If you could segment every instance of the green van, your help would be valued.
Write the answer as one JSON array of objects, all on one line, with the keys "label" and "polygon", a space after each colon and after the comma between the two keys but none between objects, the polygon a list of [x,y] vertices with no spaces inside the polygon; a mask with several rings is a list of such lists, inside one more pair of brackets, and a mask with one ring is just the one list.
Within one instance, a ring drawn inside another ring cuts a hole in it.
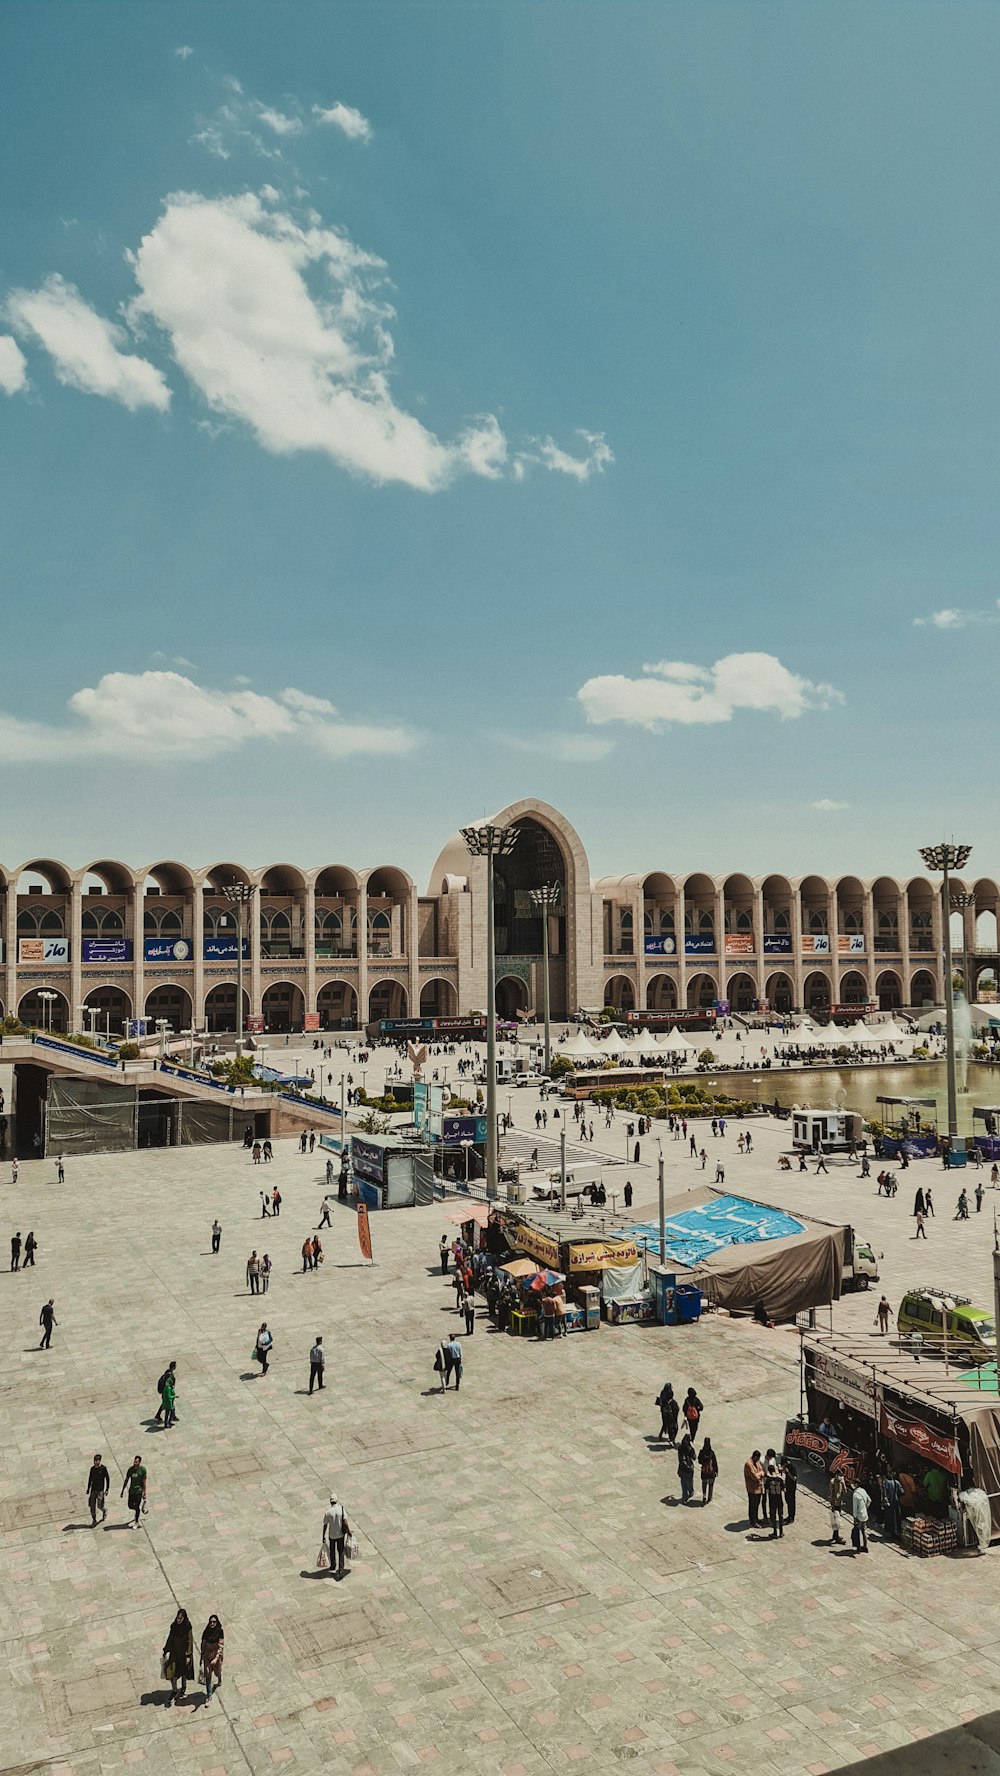
[{"label": "green van", "polygon": [[950,1353],[957,1360],[968,1360],[971,1365],[993,1359],[996,1355],[997,1339],[993,1313],[972,1305],[969,1297],[934,1288],[923,1287],[909,1290],[901,1302],[897,1315],[897,1326],[899,1334],[943,1349],[946,1338]]}]

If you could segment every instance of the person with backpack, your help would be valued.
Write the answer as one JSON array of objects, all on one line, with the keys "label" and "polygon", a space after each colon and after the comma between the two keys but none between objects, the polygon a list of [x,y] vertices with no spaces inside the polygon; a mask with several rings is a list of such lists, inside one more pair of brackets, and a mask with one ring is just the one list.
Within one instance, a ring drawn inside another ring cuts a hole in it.
[{"label": "person with backpack", "polygon": [[666,1439],[671,1447],[676,1447],[676,1441],[679,1417],[679,1405],[674,1395],[672,1383],[666,1382],[654,1402],[660,1409],[661,1423],[659,1436]]},{"label": "person with backpack", "polygon": [[176,1360],[172,1359],[156,1383],[156,1390],[160,1400],[160,1404],[154,1418],[154,1422],[162,1423],[165,1411],[164,1398],[164,1391],[169,1380],[174,1387],[176,1380]]},{"label": "person with backpack", "polygon": [[693,1497],[695,1456],[694,1444],[690,1434],[685,1434],[677,1451],[677,1468],[681,1492],[681,1504],[688,1504]]},{"label": "person with backpack", "polygon": [[712,1501],[714,1485],[719,1473],[718,1462],[710,1441],[706,1438],[699,1453],[698,1459],[700,1471],[702,1502],[703,1506]]},{"label": "person with backpack", "polygon": [[767,1465],[764,1482],[765,1495],[767,1499],[769,1520],[771,1524],[771,1539],[783,1539],[784,1521],[784,1476],[776,1456],[772,1455]]},{"label": "person with backpack", "polygon": [[689,1387],[682,1408],[682,1412],[686,1422],[688,1432],[693,1441],[696,1437],[704,1407],[693,1387]]},{"label": "person with backpack", "polygon": [[265,1321],[259,1328],[255,1345],[254,1356],[261,1364],[261,1375],[267,1375],[269,1362],[269,1355],[273,1345],[273,1337]]}]

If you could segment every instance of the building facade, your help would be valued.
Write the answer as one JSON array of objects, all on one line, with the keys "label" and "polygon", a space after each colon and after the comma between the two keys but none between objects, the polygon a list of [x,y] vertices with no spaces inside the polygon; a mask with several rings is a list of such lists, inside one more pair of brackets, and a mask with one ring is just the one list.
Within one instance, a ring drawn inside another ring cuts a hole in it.
[{"label": "building facade", "polygon": [[[235,916],[223,890],[237,881],[254,889],[245,914],[244,1011],[273,1031],[341,1028],[389,1017],[452,1016],[486,1009],[486,863],[472,858],[458,832],[443,847],[424,895],[403,868],[275,865],[254,870],[230,861],[200,869],[167,860],[137,869],[105,859],[79,870],[43,857],[0,872],[0,1009],[39,1027],[120,1031],[131,1017],[166,1021],[175,1032],[234,1028],[237,984]],[[739,1012],[763,1003],[778,1011],[941,1004],[943,927],[939,885],[927,879],[648,872],[593,880],[581,840],[564,816],[544,803],[526,800],[500,811],[494,822],[518,828],[514,850],[496,868],[497,1009],[507,1017],[541,1009],[543,932],[531,889],[558,882],[562,903],[549,919],[551,999],[554,1016],[611,1004],[621,1010],[696,1011],[726,1000]],[[978,991],[997,986],[999,887],[991,880],[954,882],[975,899],[952,923],[955,964]]]}]

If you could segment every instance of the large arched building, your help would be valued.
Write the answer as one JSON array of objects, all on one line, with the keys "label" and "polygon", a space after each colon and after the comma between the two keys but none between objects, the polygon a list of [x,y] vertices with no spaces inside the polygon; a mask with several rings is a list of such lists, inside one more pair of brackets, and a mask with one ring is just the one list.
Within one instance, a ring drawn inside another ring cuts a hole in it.
[{"label": "large arched building", "polygon": [[[78,870],[42,857],[0,872],[1,1009],[36,1025],[119,1030],[128,1018],[164,1019],[175,1030],[233,1028],[236,1004],[236,927],[224,888],[238,881],[255,890],[247,910],[244,1012],[274,1030],[341,1027],[387,1017],[450,1016],[486,1009],[486,867],[455,833],[439,855],[425,896],[403,868],[275,865],[252,869],[229,861],[198,869],[166,860],[137,869],[104,859]],[[927,879],[680,873],[659,870],[592,880],[582,841],[563,815],[544,803],[526,800],[500,811],[493,822],[518,828],[514,850],[496,866],[497,1008],[505,1015],[540,1010],[543,932],[531,889],[558,882],[562,901],[549,923],[553,1015],[610,1004],[624,1010],[693,1011],[727,999],[738,1012],[765,1001],[775,1010],[915,1006],[942,1002],[942,933],[939,886]],[[1000,888],[991,880],[955,882],[975,898],[954,929],[957,967],[967,953],[973,986],[996,985]]]}]

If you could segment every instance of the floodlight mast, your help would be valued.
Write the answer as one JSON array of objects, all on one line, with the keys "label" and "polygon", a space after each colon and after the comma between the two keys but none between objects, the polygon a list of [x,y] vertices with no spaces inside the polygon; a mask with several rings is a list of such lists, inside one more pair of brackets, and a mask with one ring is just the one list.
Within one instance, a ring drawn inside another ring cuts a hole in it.
[{"label": "floodlight mast", "polygon": [[966,1161],[964,1140],[960,1143],[958,1131],[956,1066],[955,1050],[953,970],[950,927],[951,905],[950,873],[964,868],[971,854],[972,846],[948,841],[944,841],[920,849],[920,855],[928,870],[942,875],[940,895],[942,912],[945,990],[947,1103],[948,1127],[947,1164],[951,1167],[962,1167]]},{"label": "floodlight mast", "polygon": [[496,978],[494,902],[494,860],[511,854],[520,833],[515,826],[502,827],[487,823],[481,826],[462,829],[461,835],[471,856],[485,859],[487,867],[487,1105],[486,1192],[488,1200],[495,1200],[498,1194],[498,1151],[496,1097]]}]

